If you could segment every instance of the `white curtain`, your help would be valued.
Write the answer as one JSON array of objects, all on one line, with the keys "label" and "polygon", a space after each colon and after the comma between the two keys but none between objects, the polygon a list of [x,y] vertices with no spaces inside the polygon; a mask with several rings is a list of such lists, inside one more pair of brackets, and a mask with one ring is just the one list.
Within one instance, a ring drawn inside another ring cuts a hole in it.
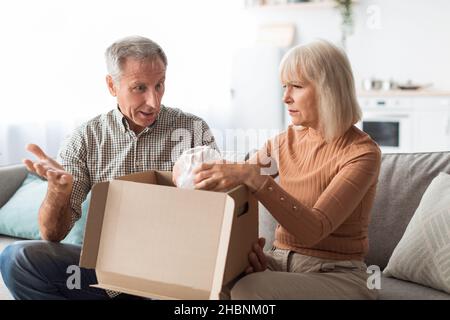
[{"label": "white curtain", "polygon": [[74,121],[60,121],[20,122],[13,122],[5,123],[0,120],[0,165],[8,165],[20,163],[23,158],[35,159],[36,158],[24,149],[27,143],[35,143],[42,147],[45,152],[51,157],[55,157],[63,139],[73,131],[78,124]]}]

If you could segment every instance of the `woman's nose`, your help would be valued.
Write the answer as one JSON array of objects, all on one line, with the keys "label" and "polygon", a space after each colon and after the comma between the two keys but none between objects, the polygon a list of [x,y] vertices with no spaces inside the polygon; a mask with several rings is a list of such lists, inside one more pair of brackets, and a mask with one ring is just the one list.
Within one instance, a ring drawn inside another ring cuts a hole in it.
[{"label": "woman's nose", "polygon": [[289,104],[293,102],[293,100],[289,92],[289,90],[285,90],[283,96],[283,101],[284,103]]}]

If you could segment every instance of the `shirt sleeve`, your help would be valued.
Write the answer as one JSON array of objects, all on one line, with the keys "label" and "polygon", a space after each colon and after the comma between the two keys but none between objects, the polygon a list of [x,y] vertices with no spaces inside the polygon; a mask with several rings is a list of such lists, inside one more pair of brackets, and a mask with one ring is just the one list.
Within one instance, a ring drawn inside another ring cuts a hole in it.
[{"label": "shirt sleeve", "polygon": [[72,210],[72,226],[82,215],[81,206],[91,188],[91,181],[87,164],[87,149],[83,132],[83,128],[79,128],[73,135],[69,136],[63,144],[58,154],[58,161],[65,169],[68,172],[73,175],[73,187],[70,199],[70,206]]},{"label": "shirt sleeve", "polygon": [[274,217],[286,230],[297,238],[299,242],[306,246],[313,246],[326,237],[342,224],[353,212],[366,194],[370,187],[377,182],[381,160],[380,150],[373,150],[357,156],[348,161],[339,171],[318,199],[312,208],[307,207],[287,192],[275,182],[273,178],[268,176],[263,184],[255,193],[256,198],[263,204]]},{"label": "shirt sleeve", "polygon": [[[201,120],[201,137],[198,138],[194,137],[194,141],[201,141],[201,145],[208,146],[217,150],[218,151],[220,151],[219,147],[217,146],[215,138],[211,131],[211,130],[207,123],[203,120]],[[197,135],[197,132],[193,133]]]}]

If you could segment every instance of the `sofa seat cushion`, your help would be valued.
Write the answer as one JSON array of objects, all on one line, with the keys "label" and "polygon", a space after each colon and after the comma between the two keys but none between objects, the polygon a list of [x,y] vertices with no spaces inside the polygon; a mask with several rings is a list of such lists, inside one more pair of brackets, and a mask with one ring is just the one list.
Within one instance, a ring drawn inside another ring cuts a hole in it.
[{"label": "sofa seat cushion", "polygon": [[387,277],[382,274],[381,283],[381,289],[379,292],[379,300],[450,300],[450,295],[442,291],[431,288],[407,281],[401,280],[395,278]]}]

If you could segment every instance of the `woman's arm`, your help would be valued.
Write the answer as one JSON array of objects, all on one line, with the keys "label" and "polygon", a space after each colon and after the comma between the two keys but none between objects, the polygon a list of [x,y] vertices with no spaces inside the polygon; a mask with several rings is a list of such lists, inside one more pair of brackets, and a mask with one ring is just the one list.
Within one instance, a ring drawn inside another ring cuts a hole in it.
[{"label": "woman's arm", "polygon": [[313,246],[332,232],[344,222],[352,213],[366,194],[369,188],[377,181],[381,159],[380,152],[373,151],[358,156],[347,163],[332,180],[312,208],[307,207],[288,193],[270,177],[266,177],[260,187],[254,194],[257,198],[283,227],[303,244],[307,246]]}]

